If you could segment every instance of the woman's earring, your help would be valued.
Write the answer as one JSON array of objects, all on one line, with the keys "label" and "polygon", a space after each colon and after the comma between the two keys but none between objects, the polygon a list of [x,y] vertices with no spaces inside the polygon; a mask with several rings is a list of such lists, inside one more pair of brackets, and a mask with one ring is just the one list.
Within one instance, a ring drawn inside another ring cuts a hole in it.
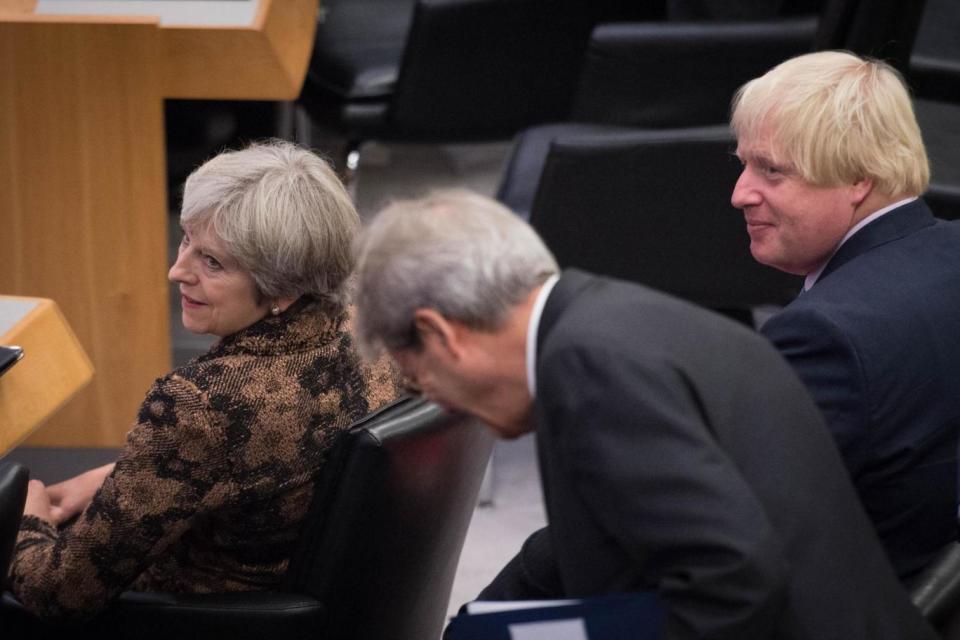
[{"label": "woman's earring", "polygon": [[275,304],[270,309],[272,315],[275,316],[279,315],[281,312],[279,305]]}]

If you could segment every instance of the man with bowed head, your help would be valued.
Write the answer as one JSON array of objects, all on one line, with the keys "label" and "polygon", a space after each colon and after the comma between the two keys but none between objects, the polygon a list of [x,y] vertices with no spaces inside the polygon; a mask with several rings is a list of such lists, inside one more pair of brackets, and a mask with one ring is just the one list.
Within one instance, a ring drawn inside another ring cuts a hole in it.
[{"label": "man with bowed head", "polygon": [[[658,591],[667,606],[667,638],[913,639],[934,637],[901,589],[858,501],[823,421],[796,375],[762,336],[712,313],[641,286],[570,270],[559,274],[555,260],[532,229],[495,201],[457,190],[392,204],[370,223],[358,247],[357,337],[369,356],[385,348],[425,396],[449,408],[471,413],[507,439],[535,429],[549,526],[533,539],[538,567],[521,554],[502,573],[486,597],[580,596],[646,590]],[[547,588],[524,583],[531,574],[550,578]]]},{"label": "man with bowed head", "polygon": [[804,293],[761,329],[792,365],[824,414],[861,499],[900,578],[908,581],[932,560],[939,550],[957,539],[957,432],[960,416],[960,225],[937,220],[919,196],[926,190],[930,176],[925,150],[907,91],[898,73],[885,63],[842,52],[821,52],[790,59],[742,87],[733,102],[732,123],[744,168],[732,194],[732,204],[743,211],[753,256],[761,263],[805,277]]}]

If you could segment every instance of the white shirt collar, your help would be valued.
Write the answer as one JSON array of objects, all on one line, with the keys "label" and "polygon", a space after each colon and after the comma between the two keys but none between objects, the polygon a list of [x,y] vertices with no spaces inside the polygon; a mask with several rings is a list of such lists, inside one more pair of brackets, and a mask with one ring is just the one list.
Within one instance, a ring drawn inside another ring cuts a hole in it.
[{"label": "white shirt collar", "polygon": [[809,290],[817,281],[822,274],[830,260],[844,243],[857,232],[868,224],[896,208],[916,200],[916,195],[896,202],[880,209],[872,213],[860,221],[848,231],[834,249],[829,258],[815,270],[806,275],[803,291]]},{"label": "white shirt collar", "polygon": [[528,389],[532,398],[536,398],[536,383],[535,379],[537,338],[540,322],[545,304],[552,289],[559,279],[559,274],[554,274],[546,280],[539,291],[533,306],[529,320],[526,341],[526,368]]}]

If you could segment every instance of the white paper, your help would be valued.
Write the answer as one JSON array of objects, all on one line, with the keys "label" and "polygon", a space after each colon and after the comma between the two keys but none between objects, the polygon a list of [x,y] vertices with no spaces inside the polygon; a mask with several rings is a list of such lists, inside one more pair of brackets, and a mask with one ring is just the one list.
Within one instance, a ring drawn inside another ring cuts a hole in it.
[{"label": "white paper", "polygon": [[511,624],[508,628],[512,640],[589,640],[584,620],[580,618],[575,619]]},{"label": "white paper", "polygon": [[260,0],[61,0],[38,0],[34,12],[40,14],[127,15],[137,15],[158,16],[161,25],[215,26],[246,27],[252,26]]},{"label": "white paper", "polygon": [[467,613],[472,614],[497,613],[497,612],[537,608],[564,606],[580,604],[583,601],[579,599],[561,599],[559,600],[534,600],[512,601],[474,601],[467,603],[466,607]]}]

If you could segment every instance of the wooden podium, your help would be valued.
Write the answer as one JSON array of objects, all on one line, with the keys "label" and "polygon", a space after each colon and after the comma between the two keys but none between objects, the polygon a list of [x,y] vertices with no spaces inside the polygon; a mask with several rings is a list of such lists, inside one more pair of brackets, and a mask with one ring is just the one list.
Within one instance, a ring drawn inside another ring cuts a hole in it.
[{"label": "wooden podium", "polygon": [[[291,100],[298,96],[308,63],[316,26],[317,0],[249,0],[84,2],[80,0],[0,0],[0,293],[56,299],[98,372],[93,382],[27,442],[37,446],[120,446],[152,381],[169,370],[171,363],[167,269],[167,212],[163,118],[163,98]],[[238,7],[250,11],[250,24],[217,24],[217,12]],[[196,24],[183,24],[183,7],[212,11]],[[156,11],[159,15],[95,15],[104,8],[130,13]],[[166,7],[180,15],[164,18]]]}]

